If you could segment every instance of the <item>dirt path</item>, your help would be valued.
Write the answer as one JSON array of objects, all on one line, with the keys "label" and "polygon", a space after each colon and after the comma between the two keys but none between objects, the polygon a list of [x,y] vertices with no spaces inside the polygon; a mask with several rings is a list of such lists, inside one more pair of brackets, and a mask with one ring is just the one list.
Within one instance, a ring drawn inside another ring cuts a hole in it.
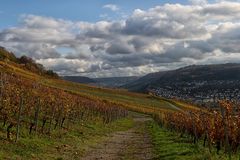
[{"label": "dirt path", "polygon": [[146,121],[151,120],[151,119],[145,116],[137,115],[136,114],[133,118],[135,123],[134,127],[126,131],[117,132],[112,134],[108,136],[106,140],[100,144],[98,144],[95,148],[91,148],[83,158],[80,159],[84,160],[149,160],[153,159],[154,155],[153,154],[153,147],[149,136],[146,129]]}]

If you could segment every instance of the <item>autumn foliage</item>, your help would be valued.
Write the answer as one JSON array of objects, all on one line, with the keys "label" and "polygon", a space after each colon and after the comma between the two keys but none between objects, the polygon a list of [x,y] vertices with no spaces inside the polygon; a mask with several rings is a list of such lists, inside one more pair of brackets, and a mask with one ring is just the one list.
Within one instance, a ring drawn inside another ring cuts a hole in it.
[{"label": "autumn foliage", "polygon": [[156,115],[155,118],[161,125],[166,127],[171,130],[179,133],[182,135],[190,135],[194,143],[198,142],[199,140],[203,140],[203,145],[210,148],[208,149],[211,151],[213,147],[216,147],[218,153],[222,148],[226,152],[230,154],[236,152],[240,145],[240,113],[236,105],[232,103],[225,101],[219,101],[219,110],[204,110],[194,111],[170,112],[162,114]]},{"label": "autumn foliage", "polygon": [[127,115],[127,111],[120,106],[106,101],[102,101],[98,99],[92,99],[80,96],[80,95],[67,92],[63,90],[45,86],[35,81],[23,78],[17,75],[2,72],[0,78],[0,122],[2,122],[2,127],[6,129],[7,138],[10,139],[15,135],[19,135],[19,130],[20,126],[28,129],[30,134],[34,133],[43,134],[51,134],[51,131],[59,128],[69,130],[72,124],[78,123],[89,120],[96,120],[101,121],[104,123],[109,123],[117,119]]}]

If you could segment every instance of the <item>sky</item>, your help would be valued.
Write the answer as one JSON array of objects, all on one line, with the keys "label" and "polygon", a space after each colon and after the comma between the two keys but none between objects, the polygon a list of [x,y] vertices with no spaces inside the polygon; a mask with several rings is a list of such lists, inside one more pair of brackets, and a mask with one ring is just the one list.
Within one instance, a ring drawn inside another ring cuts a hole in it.
[{"label": "sky", "polygon": [[140,76],[153,72],[173,69],[189,65],[198,64],[235,63],[240,63],[240,2],[237,0],[184,0],[180,1],[174,0],[92,0],[85,1],[81,0],[34,0],[10,0],[6,1],[2,0],[0,7],[0,45],[13,52],[18,56],[27,55],[43,65],[48,69],[52,69],[61,75],[76,75],[92,77]]}]

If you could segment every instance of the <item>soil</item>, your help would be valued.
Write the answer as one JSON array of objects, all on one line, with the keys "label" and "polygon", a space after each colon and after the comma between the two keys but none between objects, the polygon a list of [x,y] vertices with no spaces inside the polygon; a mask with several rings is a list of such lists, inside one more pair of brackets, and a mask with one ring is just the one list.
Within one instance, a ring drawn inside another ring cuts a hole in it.
[{"label": "soil", "polygon": [[93,148],[91,148],[86,152],[85,156],[80,159],[83,160],[150,160],[154,159],[153,149],[153,145],[152,145],[150,136],[146,128],[146,122],[152,119],[148,117],[143,115],[134,115],[133,119],[134,119],[134,127],[126,131],[122,131],[113,133],[107,136],[106,140],[99,144]]}]

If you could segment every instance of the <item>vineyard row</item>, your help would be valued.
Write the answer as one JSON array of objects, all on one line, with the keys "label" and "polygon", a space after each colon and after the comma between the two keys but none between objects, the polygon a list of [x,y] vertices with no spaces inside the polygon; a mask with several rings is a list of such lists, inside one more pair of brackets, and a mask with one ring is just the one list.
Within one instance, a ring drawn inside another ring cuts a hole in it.
[{"label": "vineyard row", "polygon": [[119,118],[127,116],[127,111],[122,107],[116,104],[105,101],[83,97],[62,90],[44,86],[34,81],[22,78],[14,74],[4,73],[2,72],[0,76],[0,122],[2,122],[2,128],[6,128],[6,137],[11,140],[15,134],[16,140],[18,140],[21,132],[20,132],[22,127],[28,129],[29,134],[35,133],[46,134],[51,134],[52,130],[59,128],[69,129],[71,125],[77,123],[88,120],[99,120],[105,123],[109,123]]},{"label": "vineyard row", "polygon": [[238,106],[226,101],[220,101],[219,104],[219,110],[211,110],[189,111],[166,113],[160,113],[157,115],[155,115],[155,119],[160,125],[165,127],[172,131],[178,132],[181,135],[190,135],[194,143],[196,143],[200,140],[203,140],[203,146],[208,147],[210,152],[212,152],[214,146],[219,154],[220,149],[223,149],[225,153],[228,153],[230,157],[232,153],[236,153],[238,151],[240,144],[240,112]]}]

